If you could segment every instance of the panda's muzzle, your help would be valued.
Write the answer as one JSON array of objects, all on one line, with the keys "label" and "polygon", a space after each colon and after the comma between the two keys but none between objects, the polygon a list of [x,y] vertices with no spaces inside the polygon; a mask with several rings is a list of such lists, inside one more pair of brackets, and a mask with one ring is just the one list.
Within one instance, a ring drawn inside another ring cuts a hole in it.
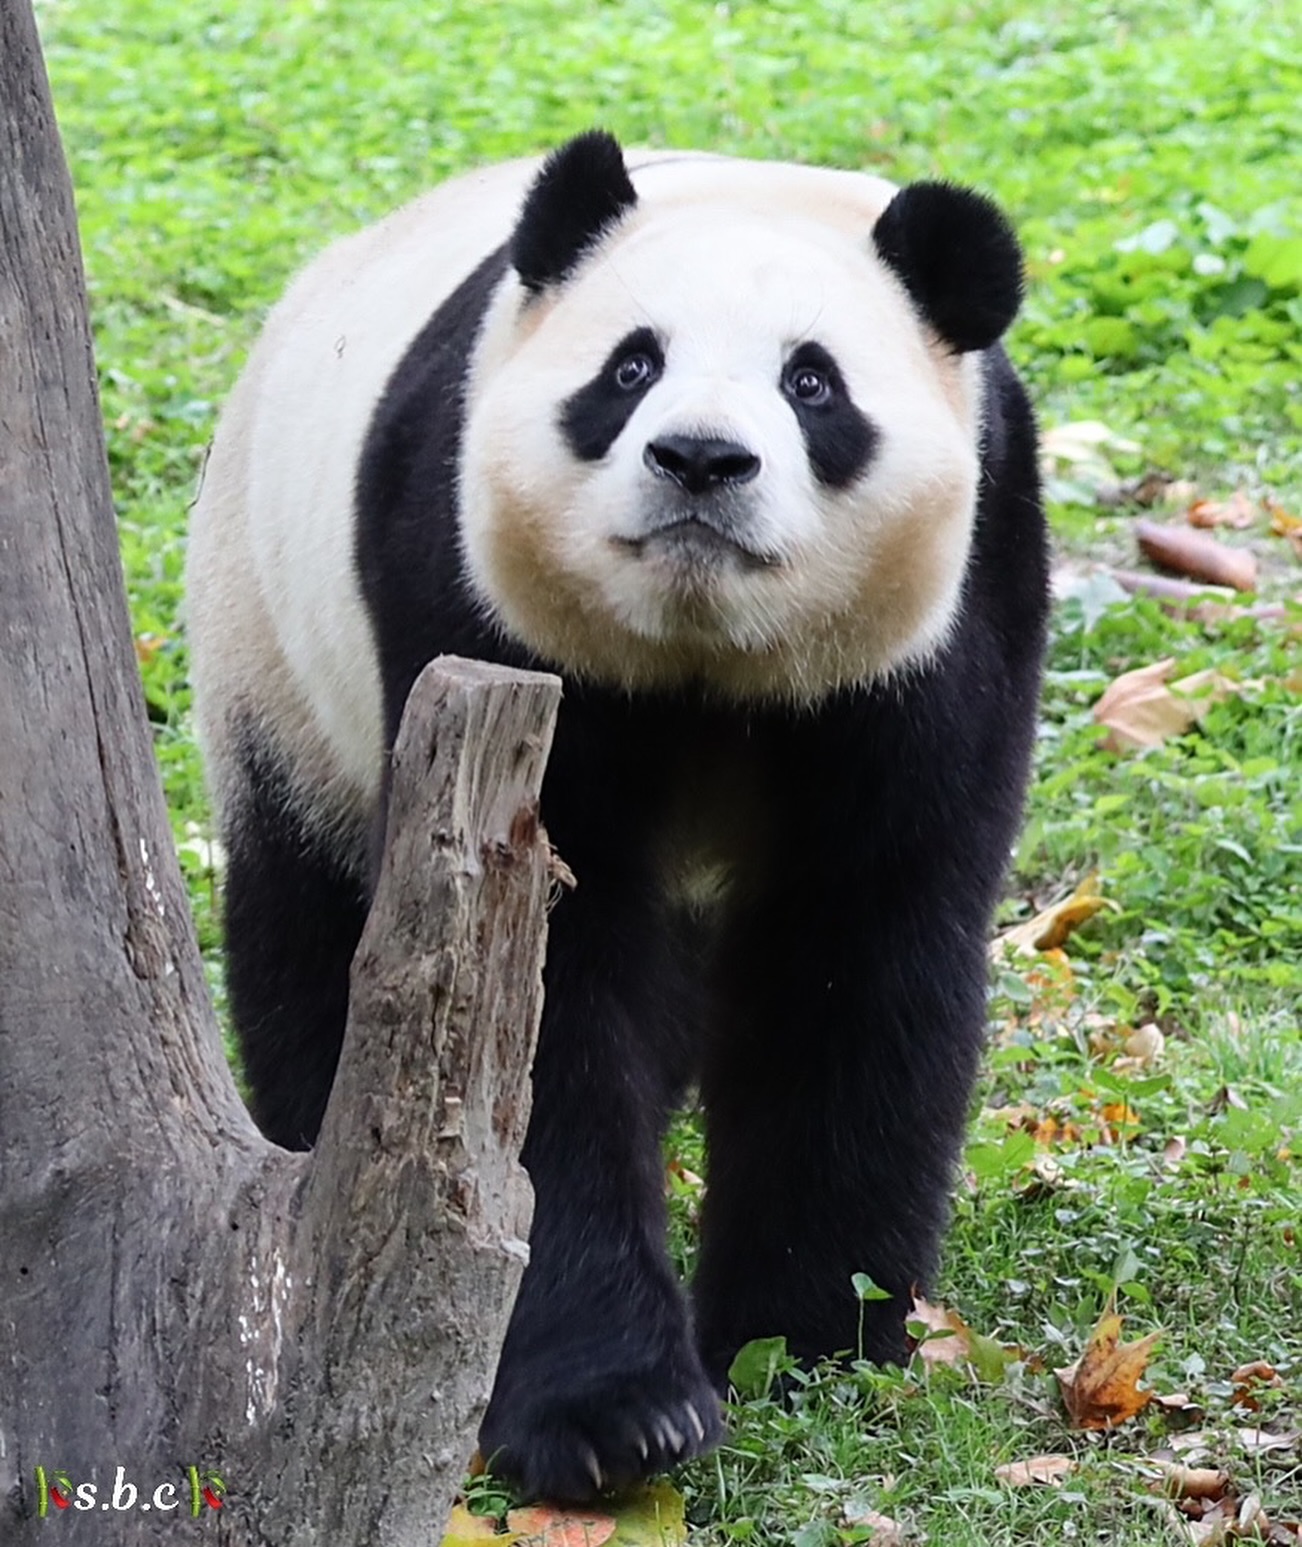
[{"label": "panda's muzzle", "polygon": [[715,437],[669,434],[648,442],[642,455],[645,466],[665,487],[663,497],[644,513],[643,529],[638,535],[617,537],[617,544],[641,557],[649,544],[662,551],[668,549],[695,560],[730,557],[749,567],[774,567],[782,561],[778,555],[756,548],[746,504],[735,492],[758,477],[762,459],[740,443]]},{"label": "panda's muzzle", "polygon": [[737,442],[717,438],[670,434],[649,442],[643,452],[643,462],[655,476],[669,479],[688,494],[701,495],[750,482],[759,474],[761,464],[760,457]]}]

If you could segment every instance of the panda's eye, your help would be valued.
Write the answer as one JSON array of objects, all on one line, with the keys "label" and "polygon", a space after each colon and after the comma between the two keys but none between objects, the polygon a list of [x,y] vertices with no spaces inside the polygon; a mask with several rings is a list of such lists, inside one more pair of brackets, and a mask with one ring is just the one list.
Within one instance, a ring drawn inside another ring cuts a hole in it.
[{"label": "panda's eye", "polygon": [[616,384],[622,391],[633,391],[651,385],[659,374],[658,364],[650,355],[642,352],[634,352],[622,358],[615,367],[614,378]]},{"label": "panda's eye", "polygon": [[819,406],[827,402],[832,394],[832,386],[827,374],[808,365],[794,366],[788,371],[785,384],[788,394],[797,401],[808,406]]}]

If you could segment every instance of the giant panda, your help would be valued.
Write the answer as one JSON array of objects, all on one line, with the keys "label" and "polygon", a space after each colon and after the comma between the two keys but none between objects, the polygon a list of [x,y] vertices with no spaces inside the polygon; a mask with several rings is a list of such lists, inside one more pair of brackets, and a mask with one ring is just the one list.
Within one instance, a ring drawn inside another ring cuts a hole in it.
[{"label": "giant panda", "polygon": [[[721,1438],[719,1391],[742,1343],[775,1334],[803,1361],[852,1350],[882,1362],[905,1358],[908,1297],[933,1274],[982,1036],[987,930],[1018,821],[1033,734],[1048,589],[1032,412],[999,342],[1021,302],[1020,250],[1003,216],[980,195],[938,182],[896,188],[860,173],[669,152],[629,156],[609,134],[589,132],[549,156],[468,174],[324,253],[275,308],[218,426],[189,539],[188,606],[196,711],[228,860],[225,906],[230,1000],[258,1123],[281,1146],[310,1147],[322,1118],[344,1029],[348,965],[365,917],[389,751],[414,677],[441,652],[560,672],[564,693],[541,801],[549,836],[578,881],[552,913],[526,1163],[537,1195],[530,1254],[480,1438],[493,1467],[527,1493],[579,1500],[703,1452]],[[667,1255],[661,1140],[669,1113],[694,1088],[704,1109],[710,1163],[690,1310]],[[861,1305],[850,1280],[866,1272],[891,1298]]]}]

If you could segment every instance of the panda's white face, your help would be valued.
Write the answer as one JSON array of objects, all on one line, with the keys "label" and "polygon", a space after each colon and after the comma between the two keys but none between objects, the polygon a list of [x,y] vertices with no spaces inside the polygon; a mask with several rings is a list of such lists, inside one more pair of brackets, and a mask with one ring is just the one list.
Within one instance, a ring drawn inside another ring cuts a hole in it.
[{"label": "panda's white face", "polygon": [[639,205],[564,284],[533,297],[508,282],[490,312],[472,372],[461,476],[464,545],[478,594],[509,632],[564,669],[633,688],[698,681],[732,696],[811,700],[840,685],[876,677],[926,655],[942,641],[957,605],[975,510],[980,408],[980,366],[928,334],[900,282],[872,249],[870,221],[858,232],[787,209],[779,219],[748,204],[687,199]]}]

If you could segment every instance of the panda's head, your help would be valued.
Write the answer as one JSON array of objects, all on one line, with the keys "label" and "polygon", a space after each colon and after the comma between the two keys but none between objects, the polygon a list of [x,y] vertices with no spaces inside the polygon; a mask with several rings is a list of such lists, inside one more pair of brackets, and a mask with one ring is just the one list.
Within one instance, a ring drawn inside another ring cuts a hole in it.
[{"label": "panda's head", "polygon": [[471,367],[461,479],[464,546],[476,592],[506,630],[562,669],[631,688],[697,682],[730,696],[805,701],[925,658],[943,641],[958,606],[976,506],[983,392],[980,355],[1011,322],[1021,297],[1021,254],[1005,219],[982,197],[944,184],[919,184],[898,192],[879,180],[848,173],[703,157],[648,161],[635,190],[617,142],[597,132],[572,141],[546,162],[521,210],[510,251],[514,274],[494,299]]}]

